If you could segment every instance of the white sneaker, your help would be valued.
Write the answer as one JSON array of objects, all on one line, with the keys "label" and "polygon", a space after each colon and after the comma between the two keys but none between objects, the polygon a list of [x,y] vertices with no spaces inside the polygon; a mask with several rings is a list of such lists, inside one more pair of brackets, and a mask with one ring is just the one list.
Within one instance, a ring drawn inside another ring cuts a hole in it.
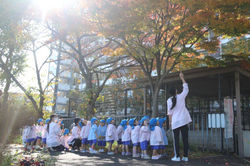
[{"label": "white sneaker", "polygon": [[30,150],[32,149],[31,146],[27,146],[27,149]]},{"label": "white sneaker", "polygon": [[82,149],[84,150],[81,150],[81,153],[86,153],[86,150]]},{"label": "white sneaker", "polygon": [[188,157],[183,157],[182,160],[183,161],[187,162],[188,160],[189,162]]},{"label": "white sneaker", "polygon": [[98,149],[100,150],[97,152],[101,153],[102,151],[102,149]]},{"label": "white sneaker", "polygon": [[125,156],[125,152],[122,152],[122,156]]},{"label": "white sneaker", "polygon": [[35,148],[36,149],[40,149],[40,146],[36,145]]},{"label": "white sneaker", "polygon": [[180,160],[181,162],[180,157],[176,157],[176,156],[171,159],[171,160],[176,162],[180,162]]},{"label": "white sneaker", "polygon": [[128,152],[124,155],[129,156],[132,154],[129,152]]},{"label": "white sneaker", "polygon": [[141,158],[144,158],[144,154],[141,154]]},{"label": "white sneaker", "polygon": [[151,159],[151,157],[147,155],[144,155],[143,159]]},{"label": "white sneaker", "polygon": [[133,158],[137,158],[141,156],[138,154],[133,154],[132,158],[133,156]]},{"label": "white sneaker", "polygon": [[157,156],[152,156],[152,160],[158,160],[159,158],[158,154]]},{"label": "white sneaker", "polygon": [[101,152],[105,152],[104,149],[101,149]]},{"label": "white sneaker", "polygon": [[97,154],[98,152],[97,151],[92,149],[91,151],[90,149],[90,154]]},{"label": "white sneaker", "polygon": [[163,155],[157,155],[157,156],[159,160],[162,156]]},{"label": "white sneaker", "polygon": [[114,155],[114,152],[109,152],[106,154],[110,155]]}]

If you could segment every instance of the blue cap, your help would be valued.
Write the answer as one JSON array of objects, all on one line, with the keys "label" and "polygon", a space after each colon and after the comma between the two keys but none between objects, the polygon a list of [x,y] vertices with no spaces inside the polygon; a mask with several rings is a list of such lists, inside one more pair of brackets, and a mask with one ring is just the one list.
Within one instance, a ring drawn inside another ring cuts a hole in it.
[{"label": "blue cap", "polygon": [[107,124],[110,124],[113,119],[114,118],[110,117],[107,119]]},{"label": "blue cap", "polygon": [[105,123],[105,120],[103,119],[99,121],[102,123]]},{"label": "blue cap", "polygon": [[132,128],[133,130],[134,128],[134,122],[136,118],[133,118],[129,120],[129,124]]},{"label": "blue cap", "polygon": [[140,120],[140,125],[143,125],[143,122],[148,119],[144,117]]},{"label": "blue cap", "polygon": [[39,125],[42,121],[43,123],[43,119],[41,118],[39,118],[37,122],[38,122]]},{"label": "blue cap", "polygon": [[81,121],[78,123],[81,128],[82,128],[83,124],[82,125],[82,121]]},{"label": "blue cap", "polygon": [[64,130],[64,134],[62,135],[66,135],[69,134],[69,129],[65,128]]},{"label": "blue cap", "polygon": [[48,124],[50,120],[51,119],[46,119],[45,124]]},{"label": "blue cap", "polygon": [[153,131],[154,131],[155,127],[157,123],[157,122],[156,118],[152,118],[149,123],[150,130]]},{"label": "blue cap", "polygon": [[123,119],[121,122],[121,125],[125,131],[126,127],[127,129],[127,119]]},{"label": "blue cap", "polygon": [[166,116],[165,118],[161,118],[157,121],[159,121],[159,125],[161,129],[163,126],[163,124],[166,120]]},{"label": "blue cap", "polygon": [[95,121],[97,121],[97,118],[93,117],[91,120],[91,124],[94,124]]}]

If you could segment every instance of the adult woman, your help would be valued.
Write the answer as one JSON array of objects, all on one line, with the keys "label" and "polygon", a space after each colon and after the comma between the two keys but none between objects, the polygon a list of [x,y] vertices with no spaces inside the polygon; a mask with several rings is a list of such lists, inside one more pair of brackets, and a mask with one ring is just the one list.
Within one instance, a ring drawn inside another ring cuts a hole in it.
[{"label": "adult woman", "polygon": [[72,130],[72,134],[73,140],[71,141],[70,146],[72,146],[72,150],[75,151],[73,150],[78,150],[79,152],[81,145],[81,139],[80,135],[81,131],[82,123],[80,118],[75,118],[74,123],[75,125]]},{"label": "adult woman", "polygon": [[170,125],[173,131],[173,137],[175,155],[172,159],[172,161],[180,161],[179,148],[179,134],[181,131],[184,148],[184,157],[181,159],[184,161],[188,161],[188,124],[192,121],[189,113],[186,107],[185,102],[186,97],[189,91],[188,86],[184,78],[184,76],[182,72],[180,72],[180,78],[182,81],[183,85],[183,89],[182,93],[178,94],[177,95],[177,90],[176,88],[172,88],[170,89],[170,93],[171,97],[167,100],[168,112]]},{"label": "adult woman", "polygon": [[50,122],[48,124],[48,129],[47,127],[48,133],[47,138],[46,142],[47,140],[47,145],[50,150],[55,151],[53,150],[58,151],[62,151],[64,150],[64,146],[61,144],[60,137],[62,135],[62,131],[61,131],[59,123],[60,125],[61,123],[57,115],[51,115],[50,118]]}]

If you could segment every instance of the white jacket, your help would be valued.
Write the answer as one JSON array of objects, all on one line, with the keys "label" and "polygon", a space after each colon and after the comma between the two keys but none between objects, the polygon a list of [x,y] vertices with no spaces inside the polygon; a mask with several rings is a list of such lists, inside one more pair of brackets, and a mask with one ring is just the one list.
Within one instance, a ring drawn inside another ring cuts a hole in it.
[{"label": "white jacket", "polygon": [[149,141],[150,135],[150,131],[148,126],[143,126],[140,128],[139,141],[140,142]]},{"label": "white jacket", "polygon": [[131,133],[132,129],[130,125],[127,125],[127,127],[124,132],[122,136],[122,142],[129,141],[131,140]]},{"label": "white jacket", "polygon": [[192,122],[189,112],[186,107],[185,103],[185,99],[189,91],[187,82],[186,84],[185,82],[183,85],[183,90],[181,94],[177,94],[176,97],[176,104],[174,108],[172,109],[171,110],[172,104],[172,97],[170,97],[167,101],[168,111],[168,115],[172,115],[172,129],[175,129],[190,123],[191,122]]},{"label": "white jacket", "polygon": [[139,138],[140,130],[140,126],[138,125],[133,128],[135,129],[132,129],[131,134],[131,139],[133,144],[138,143],[139,143]]},{"label": "white jacket", "polygon": [[150,145],[153,146],[163,145],[163,138],[161,128],[159,126],[155,126],[155,127],[154,131],[151,131],[150,140]]},{"label": "white jacket", "polygon": [[49,129],[46,142],[47,142],[47,146],[50,147],[55,147],[61,145],[60,138],[61,134],[61,130],[59,124],[58,124],[54,122],[53,122],[49,124]]},{"label": "white jacket", "polygon": [[105,139],[106,137],[106,141],[112,141],[117,140],[116,132],[116,128],[113,124],[109,124],[107,127],[106,134]]}]

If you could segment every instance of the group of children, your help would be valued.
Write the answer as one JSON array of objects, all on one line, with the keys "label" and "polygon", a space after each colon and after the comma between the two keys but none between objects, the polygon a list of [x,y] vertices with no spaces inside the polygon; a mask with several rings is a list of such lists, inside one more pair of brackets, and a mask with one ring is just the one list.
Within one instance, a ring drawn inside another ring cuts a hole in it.
[{"label": "group of children", "polygon": [[25,144],[25,149],[29,150],[40,147],[51,150],[69,150],[73,151],[77,150],[83,153],[88,152],[94,154],[100,152],[105,152],[104,148],[107,148],[107,154],[112,155],[121,151],[121,154],[127,156],[140,157],[144,159],[150,159],[148,151],[151,147],[152,153],[152,159],[156,160],[167,154],[165,152],[168,141],[164,127],[166,124],[166,118],[154,118],[150,119],[148,116],[144,116],[141,120],[135,118],[129,119],[125,119],[120,122],[119,126],[115,127],[115,120],[112,118],[98,120],[97,118],[93,118],[89,121],[79,118],[75,118],[74,123],[71,130],[63,127],[63,120],[55,120],[47,119],[44,124],[42,119],[39,119],[37,125],[30,126],[26,126],[23,132],[23,140]]}]

